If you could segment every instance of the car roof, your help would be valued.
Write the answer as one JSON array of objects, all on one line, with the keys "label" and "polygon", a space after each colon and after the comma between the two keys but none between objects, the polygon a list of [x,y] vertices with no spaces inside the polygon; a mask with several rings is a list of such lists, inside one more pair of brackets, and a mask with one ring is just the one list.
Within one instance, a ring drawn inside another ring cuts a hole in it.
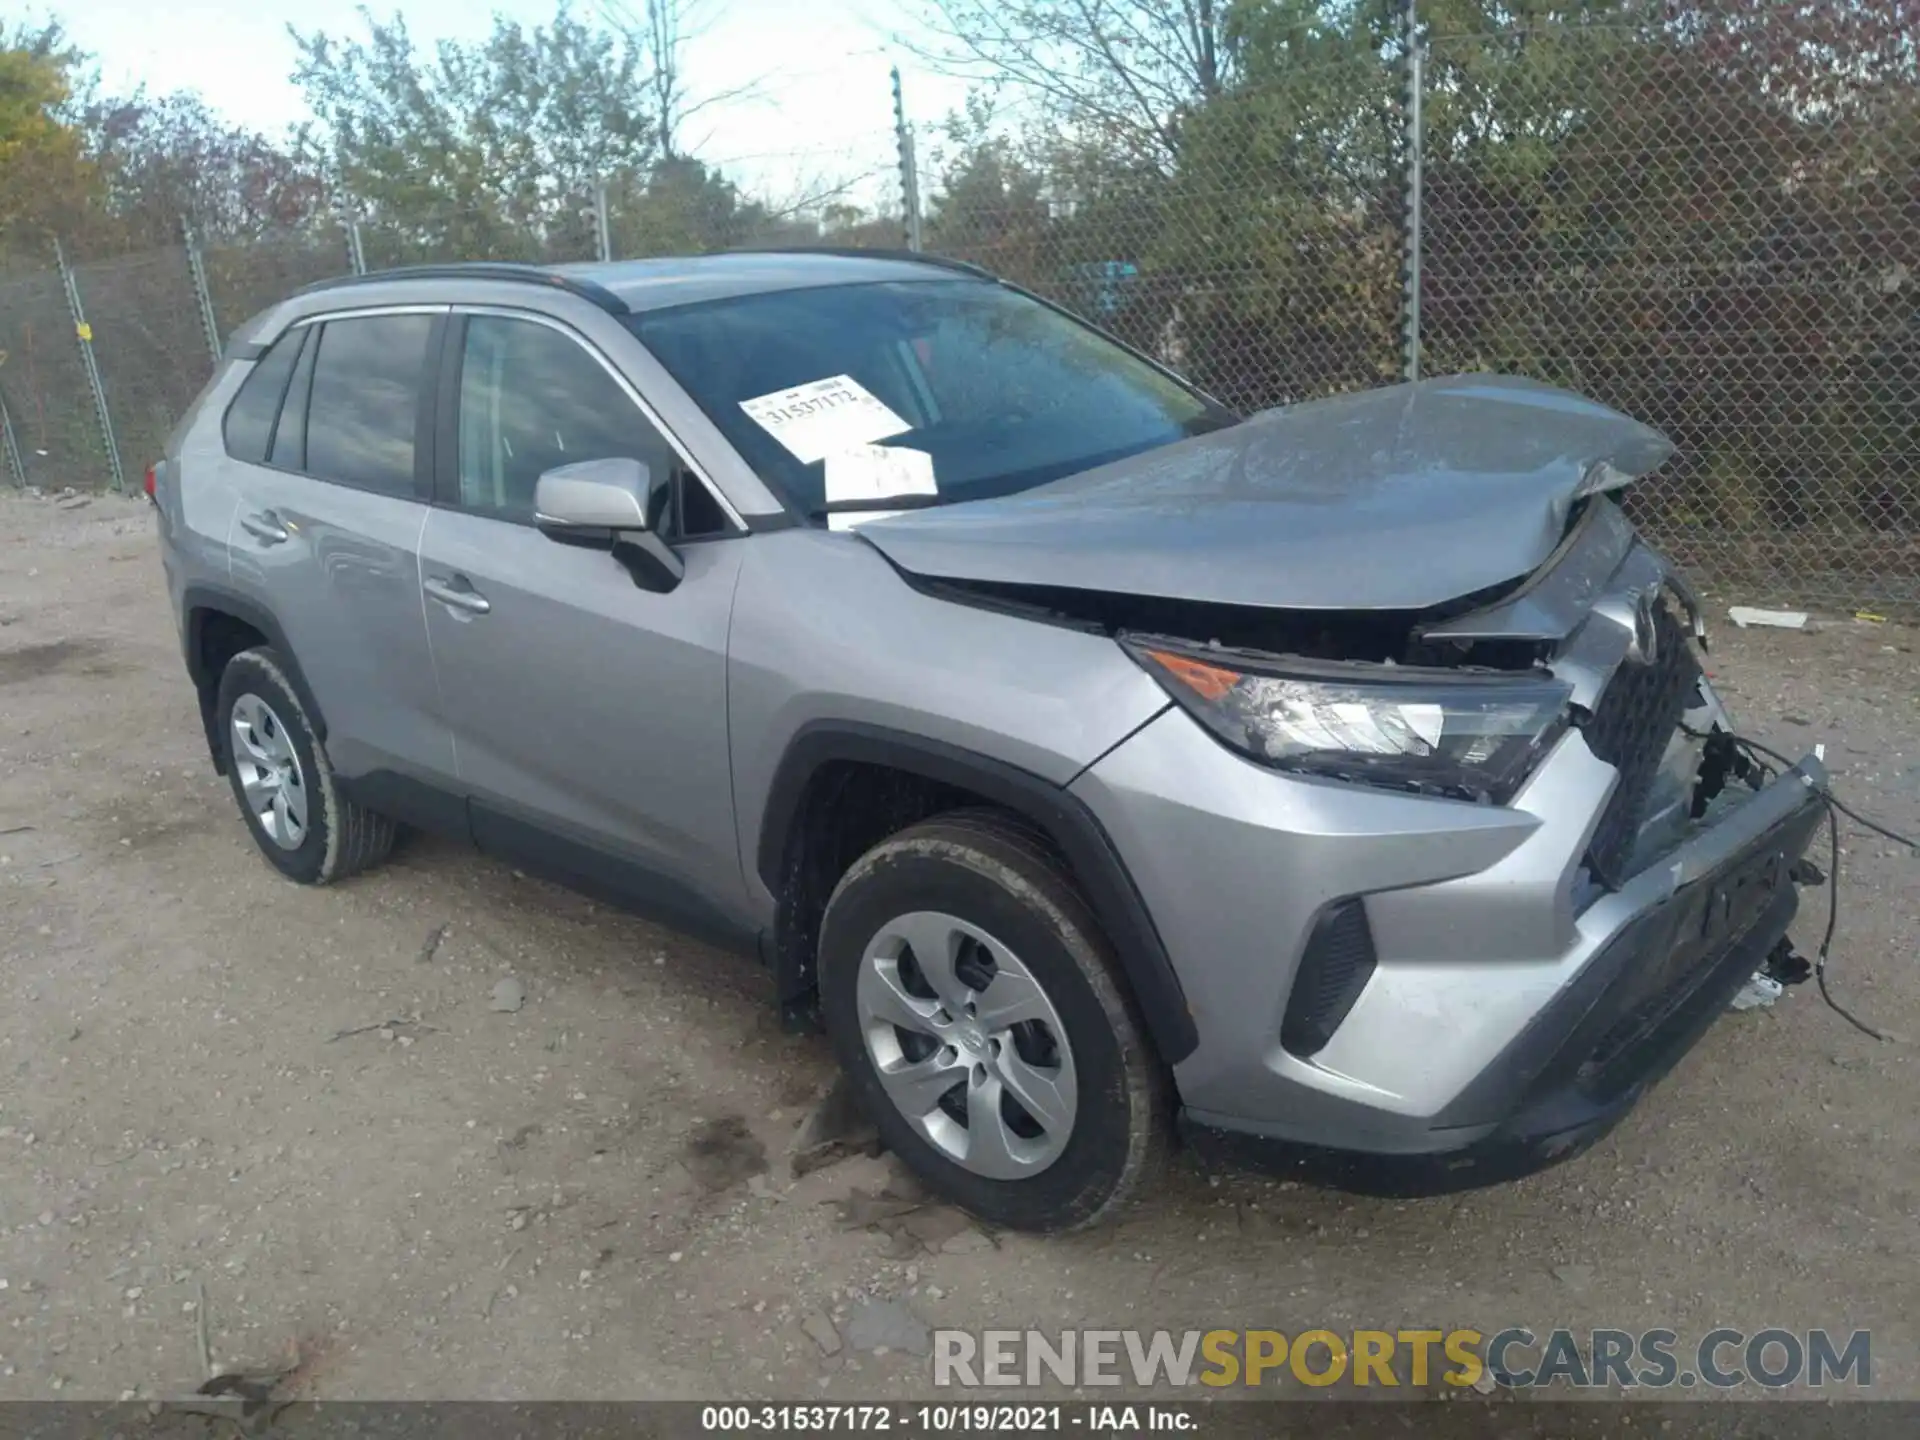
[{"label": "car roof", "polygon": [[599,285],[636,312],[750,294],[834,285],[887,281],[953,278],[956,272],[984,275],[971,267],[901,252],[878,251],[865,253],[822,250],[728,252],[706,256],[657,258],[552,266],[552,272]]},{"label": "car roof", "polygon": [[334,278],[301,290],[303,297],[371,284],[517,281],[568,290],[615,314],[639,313],[745,295],[838,285],[969,276],[991,280],[987,271],[960,261],[885,250],[794,249],[756,251],[544,266],[483,261],[422,265]]}]

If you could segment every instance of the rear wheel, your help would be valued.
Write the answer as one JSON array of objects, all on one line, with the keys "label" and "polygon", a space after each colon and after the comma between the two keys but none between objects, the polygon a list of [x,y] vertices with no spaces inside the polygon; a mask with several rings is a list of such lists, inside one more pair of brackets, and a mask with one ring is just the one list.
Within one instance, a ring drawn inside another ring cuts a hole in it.
[{"label": "rear wheel", "polygon": [[1162,1162],[1168,1143],[1168,1083],[1148,1045],[1118,968],[1082,896],[1056,857],[1027,828],[992,811],[964,811],[942,816],[888,838],[855,862],[836,888],[823,920],[819,968],[824,1018],[837,1052],[886,1142],[935,1189],[987,1220],[1021,1229],[1060,1230],[1095,1224],[1121,1210]]},{"label": "rear wheel", "polygon": [[261,646],[233,656],[222,673],[216,712],[232,790],[261,854],[281,873],[304,884],[327,884],[373,865],[390,853],[397,832],[393,821],[346,800],[275,650]]}]

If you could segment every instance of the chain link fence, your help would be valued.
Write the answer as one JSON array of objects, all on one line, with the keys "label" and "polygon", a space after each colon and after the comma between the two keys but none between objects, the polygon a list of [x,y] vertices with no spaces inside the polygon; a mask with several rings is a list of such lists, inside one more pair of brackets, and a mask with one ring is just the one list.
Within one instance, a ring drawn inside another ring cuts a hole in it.
[{"label": "chain link fence", "polygon": [[[1781,7],[1769,30],[1718,36],[1661,23],[1536,25],[1498,33],[1436,34],[1245,83],[1197,108],[1163,152],[1113,154],[1055,139],[977,143],[907,186],[865,154],[853,180],[779,204],[750,201],[706,165],[605,179],[585,193],[541,197],[537,214],[352,215],[288,235],[111,258],[80,257],[69,276],[84,304],[106,412],[132,478],[211,370],[210,340],[300,285],[358,269],[459,258],[568,262],[773,245],[901,246],[916,232],[926,250],[976,262],[1079,313],[1175,366],[1242,411],[1423,375],[1487,369],[1529,375],[1583,392],[1663,429],[1677,444],[1676,458],[1630,493],[1644,529],[1706,582],[1747,599],[1908,610],[1920,605],[1920,90],[1911,47],[1837,54],[1813,7]],[[0,271],[0,399],[27,484],[97,488],[111,471],[63,275],[49,269]],[[919,216],[872,195],[921,194]]]},{"label": "chain link fence", "polygon": [[1764,34],[1736,43],[1607,26],[1536,29],[1519,35],[1432,36],[1426,65],[1422,343],[1430,372],[1489,369],[1529,374],[1588,394],[1665,431],[1678,445],[1675,459],[1629,493],[1638,523],[1692,570],[1752,597],[1907,606],[1920,601],[1920,93],[1910,62],[1882,72],[1872,56],[1821,57],[1812,12],[1781,9]]},{"label": "chain link fence", "polygon": [[194,296],[185,244],[117,259],[75,264],[72,283],[81,294],[116,445],[128,484],[135,484],[148,462],[162,453],[166,436],[211,372],[213,359]]},{"label": "chain link fence", "polygon": [[1404,73],[1395,61],[1365,53],[1339,62],[1291,69],[1285,83],[1219,98],[1184,123],[1178,153],[1121,163],[1085,153],[992,156],[951,176],[933,195],[923,227],[927,248],[980,264],[1076,312],[1173,365],[1230,406],[1246,411],[1389,382],[1400,377],[1406,203]]},{"label": "chain link fence", "polygon": [[[352,268],[349,232],[345,223],[330,221],[311,229],[244,243],[205,244],[201,248],[209,304],[218,336],[222,341],[251,316],[301,287],[347,273]],[[176,295],[175,304],[187,303]]]},{"label": "chain link fence", "polygon": [[90,384],[76,340],[76,329],[60,271],[51,268],[0,275],[0,404],[25,470],[24,482],[100,488],[111,474]]}]

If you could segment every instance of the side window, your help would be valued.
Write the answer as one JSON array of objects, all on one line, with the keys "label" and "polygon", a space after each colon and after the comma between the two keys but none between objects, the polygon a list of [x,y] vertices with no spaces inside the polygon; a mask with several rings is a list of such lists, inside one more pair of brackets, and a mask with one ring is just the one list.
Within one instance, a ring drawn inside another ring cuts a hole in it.
[{"label": "side window", "polygon": [[721,527],[718,512],[698,482],[685,482],[676,453],[603,366],[576,341],[547,325],[497,316],[472,315],[467,322],[460,372],[458,431],[458,503],[463,509],[505,520],[531,522],[537,478],[548,469],[593,458],[626,457],[646,462],[656,482],[654,523],[668,533],[689,534],[696,516],[677,514],[676,495],[696,492],[714,514],[698,516],[713,530]]},{"label": "side window", "polygon": [[318,339],[306,417],[306,471],[316,477],[394,496],[411,497],[415,492],[415,434],[421,381],[433,320],[425,314],[367,316],[327,321]]},{"label": "side window", "polygon": [[223,438],[227,453],[234,459],[259,464],[266,460],[269,443],[295,361],[306,337],[307,327],[297,327],[286,332],[255,364],[227,409],[223,422]]}]

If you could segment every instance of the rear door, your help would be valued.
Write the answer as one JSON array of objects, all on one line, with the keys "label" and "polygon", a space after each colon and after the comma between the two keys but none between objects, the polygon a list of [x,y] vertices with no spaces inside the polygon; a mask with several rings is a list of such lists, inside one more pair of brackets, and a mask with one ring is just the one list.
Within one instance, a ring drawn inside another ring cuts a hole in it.
[{"label": "rear door", "polygon": [[[726,640],[743,536],[607,360],[574,331],[546,318],[515,312],[456,313],[450,323],[443,368],[438,501],[421,540],[427,623],[476,838],[482,847],[599,889],[691,929],[729,929],[744,892],[733,828],[726,716]],[[644,590],[609,551],[556,543],[533,526],[534,485],[542,471],[570,462],[615,456],[643,460],[658,484],[652,517],[686,564],[684,580],[669,594]]]},{"label": "rear door", "polygon": [[178,463],[181,480],[169,488],[160,476],[156,496],[163,540],[180,551],[184,581],[211,580],[224,586],[232,572],[231,540],[240,497],[247,492],[253,471],[265,463],[275,424],[307,332],[293,328],[252,363],[237,362],[232,370],[245,372],[236,388],[215,387],[201,403],[211,410],[218,406],[218,425],[201,423],[204,415],[182,425],[176,433],[180,446],[167,460]]},{"label": "rear door", "polygon": [[263,461],[246,466],[232,534],[233,582],[276,617],[324,715],[328,756],[339,774],[383,789],[390,781],[453,788],[456,774],[451,734],[441,718],[421,601],[418,551],[432,473],[430,364],[445,322],[445,307],[409,307],[343,314],[305,322],[289,335],[302,336]]}]

